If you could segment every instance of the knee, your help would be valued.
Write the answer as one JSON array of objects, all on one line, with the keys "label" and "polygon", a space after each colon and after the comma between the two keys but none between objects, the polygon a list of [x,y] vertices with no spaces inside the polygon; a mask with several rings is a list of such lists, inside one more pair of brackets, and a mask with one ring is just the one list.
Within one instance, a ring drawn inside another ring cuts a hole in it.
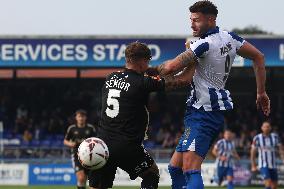
[{"label": "knee", "polygon": [[170,165],[173,167],[180,167],[180,169],[183,165],[183,156],[181,152],[175,152],[172,157],[170,161]]},{"label": "knee", "polygon": [[271,180],[269,179],[267,179],[267,181],[266,179],[264,183],[266,187],[270,187],[272,184]]},{"label": "knee", "polygon": [[82,176],[78,178],[78,182],[82,184],[85,184],[86,180],[85,177]]},{"label": "knee", "polygon": [[233,177],[231,176],[227,176],[227,180],[228,182],[232,182],[233,181]]},{"label": "knee", "polygon": [[188,171],[189,170],[201,170],[201,165],[203,161],[203,158],[195,153],[196,152],[187,151],[189,152],[184,153],[183,160],[183,164],[182,168],[184,172]]},{"label": "knee", "polygon": [[78,184],[83,185],[85,185],[86,181],[86,175],[83,173],[79,173],[81,174],[77,174],[77,180]]}]

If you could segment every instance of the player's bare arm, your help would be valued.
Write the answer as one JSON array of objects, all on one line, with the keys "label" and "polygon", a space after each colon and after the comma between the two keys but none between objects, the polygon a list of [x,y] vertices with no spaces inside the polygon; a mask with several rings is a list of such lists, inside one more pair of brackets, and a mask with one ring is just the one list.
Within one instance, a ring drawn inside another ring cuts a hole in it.
[{"label": "player's bare arm", "polygon": [[171,75],[173,75],[181,71],[186,67],[188,67],[193,68],[194,66],[197,62],[197,58],[193,52],[190,49],[180,54],[175,58],[171,60],[166,61],[162,64],[156,67],[151,68],[147,71],[158,74],[162,76]]},{"label": "player's bare arm", "polygon": [[164,77],[165,81],[165,90],[167,91],[172,90],[183,87],[187,86],[191,82],[195,69],[194,69],[190,67],[186,67],[180,74],[174,75],[168,75]]},{"label": "player's bare arm", "polygon": [[240,160],[240,156],[238,154],[236,150],[233,150],[233,157],[237,159],[238,160]]},{"label": "player's bare arm", "polygon": [[257,90],[257,96],[256,103],[258,108],[261,108],[265,115],[268,116],[270,113],[270,101],[265,88],[266,77],[265,62],[264,55],[256,48],[248,42],[245,42],[243,46],[239,49],[237,53],[241,56],[245,58],[249,59],[253,61],[253,66],[256,78]]},{"label": "player's bare arm", "polygon": [[251,169],[252,171],[256,171],[257,170],[256,161],[255,163],[256,159],[256,149],[253,145],[251,148],[250,154],[251,164]]},{"label": "player's bare arm", "polygon": [[[214,146],[213,151],[212,149],[212,153],[216,158],[218,155],[218,150],[217,146]],[[225,156],[221,156],[218,158],[222,161],[226,161],[227,159],[227,157]]]},{"label": "player's bare arm", "polygon": [[218,155],[218,151],[217,146],[214,146],[213,151],[212,149],[212,153],[216,158]]},{"label": "player's bare arm", "polygon": [[64,139],[64,145],[68,146],[68,147],[72,148],[76,146],[76,143],[68,140]]}]

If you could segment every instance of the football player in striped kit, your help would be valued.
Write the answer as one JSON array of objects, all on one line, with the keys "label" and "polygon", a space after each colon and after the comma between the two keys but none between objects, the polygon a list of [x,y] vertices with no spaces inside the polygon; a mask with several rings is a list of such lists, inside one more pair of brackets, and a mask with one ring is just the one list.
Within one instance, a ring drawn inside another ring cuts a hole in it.
[{"label": "football player in striped kit", "polygon": [[[203,0],[195,3],[189,8],[190,12],[190,19],[194,37],[200,37],[196,41],[191,43],[188,49],[175,58],[164,63],[153,69],[161,76],[178,73],[188,69],[188,84],[192,81],[184,119],[185,130],[178,144],[169,164],[169,170],[172,180],[172,189],[179,189],[183,188],[190,189],[204,189],[201,173],[201,165],[206,155],[212,144],[219,134],[223,129],[224,121],[224,111],[233,109],[233,103],[229,91],[224,88],[233,62],[236,54],[252,60],[255,73],[257,86],[257,105],[261,108],[265,115],[269,115],[270,111],[270,101],[265,89],[266,73],[265,68],[264,55],[255,47],[234,33],[221,30],[216,24],[218,9],[211,1]],[[193,79],[191,76],[191,70],[194,74]]]},{"label": "football player in striped kit", "polygon": [[259,134],[254,137],[251,148],[251,169],[253,172],[257,171],[257,168],[255,160],[256,158],[256,154],[258,151],[258,167],[262,176],[264,180],[265,189],[276,189],[277,187],[278,176],[277,169],[277,160],[276,153],[278,149],[281,156],[282,160],[284,160],[283,155],[283,148],[281,143],[277,134],[271,132],[271,126],[270,122],[267,121],[263,122],[263,123],[261,127],[262,133]]},{"label": "football player in striped kit", "polygon": [[240,158],[236,151],[235,146],[233,142],[233,134],[231,130],[227,129],[224,131],[224,135],[223,139],[218,140],[212,151],[213,155],[217,156],[216,157],[217,173],[217,182],[220,186],[224,178],[228,179],[227,180],[227,188],[229,189],[233,189],[233,172],[234,158],[238,160],[240,160]]}]

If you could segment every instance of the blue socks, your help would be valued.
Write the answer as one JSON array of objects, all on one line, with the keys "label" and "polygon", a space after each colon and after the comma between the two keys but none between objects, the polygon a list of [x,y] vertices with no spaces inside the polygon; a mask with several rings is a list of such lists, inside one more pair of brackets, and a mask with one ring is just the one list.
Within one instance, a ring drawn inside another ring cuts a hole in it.
[{"label": "blue socks", "polygon": [[188,171],[184,173],[186,180],[187,184],[187,188],[185,189],[204,189],[204,186],[201,174],[201,171],[199,170],[192,170]]},{"label": "blue socks", "polygon": [[172,181],[172,189],[184,189],[182,188],[186,189],[186,182],[185,177],[183,173],[183,170],[182,169],[178,167],[174,167],[170,165],[169,164],[168,168]]},{"label": "blue socks", "polygon": [[271,189],[271,187],[265,187],[265,189]]},{"label": "blue socks", "polygon": [[[171,176],[172,182],[172,189],[204,189],[203,180],[202,181],[201,171],[199,170],[193,170],[183,173],[182,169],[178,167],[174,167],[170,165],[168,167],[169,172]],[[233,189],[233,185],[232,184],[232,188],[227,188],[229,189]]]},{"label": "blue socks", "polygon": [[228,189],[234,189],[234,186],[232,181],[230,181],[229,183],[228,181],[227,188]]}]

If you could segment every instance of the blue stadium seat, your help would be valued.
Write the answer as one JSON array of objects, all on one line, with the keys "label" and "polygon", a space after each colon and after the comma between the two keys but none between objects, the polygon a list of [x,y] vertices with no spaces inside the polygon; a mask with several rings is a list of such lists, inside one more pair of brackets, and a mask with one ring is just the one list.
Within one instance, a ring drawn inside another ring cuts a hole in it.
[{"label": "blue stadium seat", "polygon": [[40,143],[41,147],[50,147],[51,143],[50,140],[42,140]]},{"label": "blue stadium seat", "polygon": [[30,143],[30,142],[22,140],[21,141],[20,146],[21,148],[25,148],[29,147]]},{"label": "blue stadium seat", "polygon": [[23,134],[22,136],[22,134],[17,134],[16,133],[15,138],[22,139]]},{"label": "blue stadium seat", "polygon": [[64,135],[60,134],[62,135],[55,135],[55,139],[58,140],[62,140],[62,143],[64,139]]},{"label": "blue stadium seat", "polygon": [[51,141],[55,139],[56,138],[52,135],[47,135],[43,138],[46,140],[50,140]]},{"label": "blue stadium seat", "polygon": [[4,132],[3,134],[3,138],[10,139],[14,138],[13,137],[13,134],[9,132]]},{"label": "blue stadium seat", "polygon": [[51,143],[51,148],[62,148],[64,146],[63,141],[64,140],[53,140]]},{"label": "blue stadium seat", "polygon": [[30,144],[31,147],[35,147],[35,148],[40,146],[40,141],[38,140],[32,140]]}]

